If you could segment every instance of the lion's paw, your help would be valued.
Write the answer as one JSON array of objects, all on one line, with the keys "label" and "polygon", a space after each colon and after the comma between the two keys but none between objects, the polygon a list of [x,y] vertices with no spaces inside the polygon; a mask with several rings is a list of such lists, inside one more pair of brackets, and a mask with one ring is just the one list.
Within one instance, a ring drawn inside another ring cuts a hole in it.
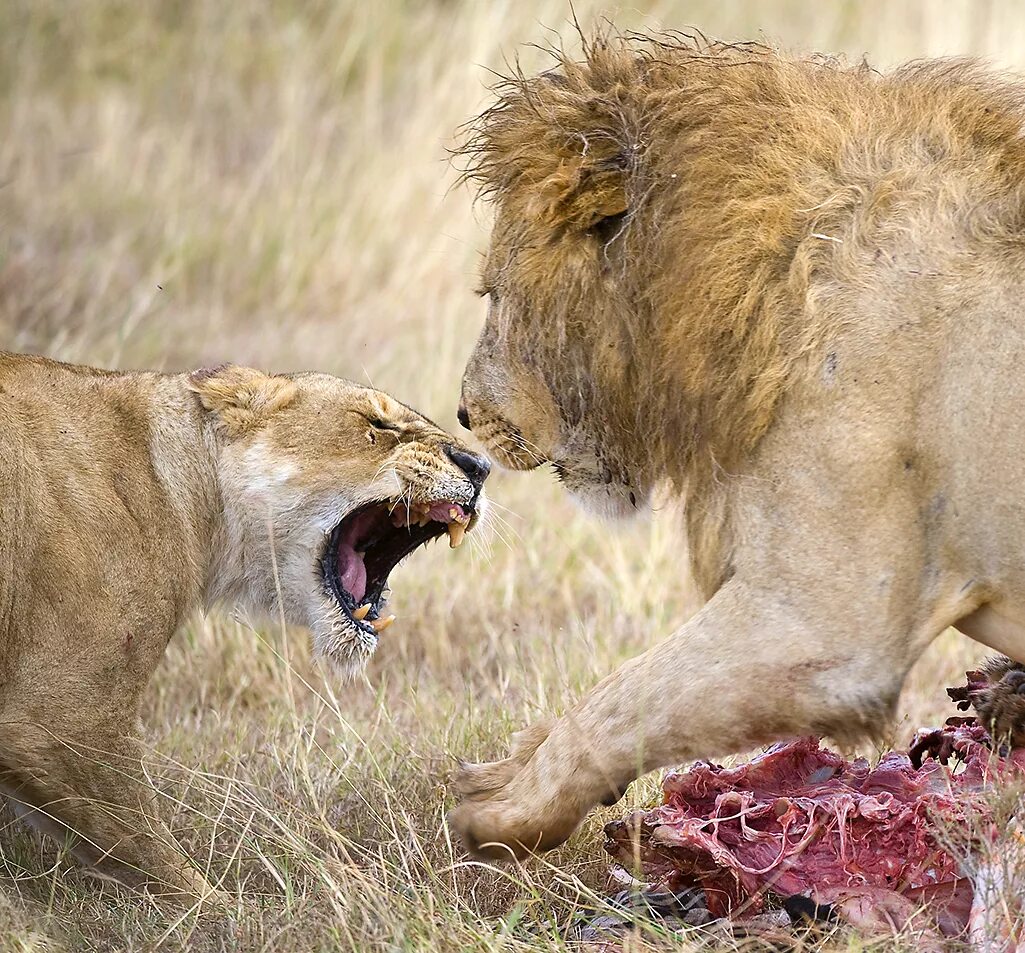
[{"label": "lion's paw", "polygon": [[[509,805],[492,802],[482,803],[470,800],[462,802],[448,814],[448,822],[466,851],[474,857],[492,860],[507,860],[522,859],[530,853],[531,836],[524,831],[524,825],[515,817],[516,813]],[[541,838],[534,836],[534,843],[538,842]]]},{"label": "lion's paw", "polygon": [[549,721],[542,721],[514,734],[512,749],[509,757],[501,761],[481,763],[462,762],[453,782],[453,789],[460,798],[467,800],[488,800],[498,797],[528,763],[540,745],[547,739],[553,724]]},{"label": "lion's paw", "polygon": [[552,808],[538,811],[513,801],[470,801],[461,803],[448,814],[449,824],[468,853],[476,857],[493,860],[521,859],[532,853],[547,851],[560,845],[569,837],[581,819],[581,814]]},{"label": "lion's paw", "polygon": [[984,671],[990,683],[985,687],[975,688],[968,692],[968,696],[982,723],[990,732],[996,742],[1009,742],[1013,748],[1025,746],[1025,666],[1002,658],[989,662]]},{"label": "lion's paw", "polygon": [[521,765],[510,758],[499,762],[479,763],[460,762],[458,771],[453,779],[451,787],[460,799],[478,801],[488,800],[496,797],[504,790],[520,770]]},{"label": "lion's paw", "polygon": [[559,845],[572,833],[582,815],[570,798],[557,797],[556,778],[535,776],[531,759],[550,734],[552,723],[545,720],[514,735],[511,756],[503,761],[477,764],[462,764],[452,786],[462,801],[449,814],[450,825],[468,852],[475,856],[495,860],[520,859],[533,852],[547,850]]}]

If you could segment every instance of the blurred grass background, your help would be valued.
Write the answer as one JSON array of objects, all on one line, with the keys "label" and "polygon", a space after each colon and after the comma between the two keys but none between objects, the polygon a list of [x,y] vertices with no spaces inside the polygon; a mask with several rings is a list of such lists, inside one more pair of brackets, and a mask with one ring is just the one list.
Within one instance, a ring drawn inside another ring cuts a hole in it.
[{"label": "blurred grass background", "polygon": [[[525,44],[577,43],[568,3],[557,0],[383,0],[379,3],[187,0],[0,0],[0,340],[4,347],[103,365],[176,369],[231,360],[278,370],[312,368],[374,383],[454,429],[460,374],[484,314],[472,291],[489,219],[446,162],[459,125],[487,103],[490,73],[519,56],[527,70],[545,65],[544,53]],[[575,910],[606,883],[600,824],[625,808],[597,812],[564,850],[522,869],[500,872],[467,863],[448,841],[443,822],[452,759],[500,756],[512,729],[576,697],[613,666],[671,631],[693,608],[673,513],[614,534],[575,511],[546,473],[494,476],[490,488],[500,518],[488,546],[421,553],[395,574],[393,603],[398,615],[364,681],[341,686],[311,665],[306,635],[222,614],[197,620],[172,643],[143,712],[155,778],[173,824],[198,861],[239,898],[233,921],[175,921],[113,885],[99,885],[68,865],[59,847],[28,834],[4,816],[0,839],[0,950],[367,950],[562,949]],[[918,56],[979,55],[1005,67],[1025,69],[1025,17],[1018,3],[998,0],[692,2],[657,0],[615,6],[575,0],[575,15],[585,27],[604,14],[623,29],[694,28],[725,39],[762,38],[793,49],[843,53],[882,68]],[[949,714],[942,689],[983,653],[950,633],[930,649],[907,686],[895,735]],[[625,806],[653,800],[658,777],[636,784]]]}]

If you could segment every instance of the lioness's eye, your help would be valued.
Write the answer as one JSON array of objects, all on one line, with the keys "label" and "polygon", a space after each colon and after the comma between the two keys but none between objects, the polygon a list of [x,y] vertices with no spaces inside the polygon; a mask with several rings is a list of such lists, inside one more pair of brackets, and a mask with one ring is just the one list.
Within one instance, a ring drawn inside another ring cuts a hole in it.
[{"label": "lioness's eye", "polygon": [[398,432],[400,428],[394,424],[385,421],[380,418],[372,416],[367,416],[366,418],[368,423],[377,430]]}]

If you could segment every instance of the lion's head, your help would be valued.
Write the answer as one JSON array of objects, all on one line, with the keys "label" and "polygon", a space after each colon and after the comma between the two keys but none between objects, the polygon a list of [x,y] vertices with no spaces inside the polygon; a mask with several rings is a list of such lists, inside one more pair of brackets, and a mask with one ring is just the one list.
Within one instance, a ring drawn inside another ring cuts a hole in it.
[{"label": "lion's head", "polygon": [[[700,574],[704,588],[714,588],[725,569],[719,548],[722,476],[739,466],[770,425],[796,359],[820,334],[826,320],[807,322],[802,312],[817,265],[833,247],[820,239],[837,204],[822,203],[839,187],[806,170],[827,166],[844,131],[830,111],[854,110],[872,75],[821,61],[810,70],[756,44],[727,45],[668,34],[649,38],[600,36],[586,43],[580,61],[556,50],[556,68],[536,76],[515,75],[498,84],[496,103],[470,124],[459,156],[496,213],[480,289],[489,301],[486,322],[464,375],[460,416],[501,464],[522,469],[549,462],[570,490],[592,508],[612,516],[636,512],[662,483],[701,501],[688,509],[692,559],[714,553]],[[781,111],[780,102],[807,104]]]},{"label": "lion's head", "polygon": [[496,203],[496,216],[480,288],[488,303],[487,320],[464,374],[460,416],[500,464],[519,470],[551,463],[565,485],[589,507],[609,516],[626,515],[644,506],[652,487],[651,470],[633,450],[632,434],[651,429],[641,399],[645,386],[635,353],[644,342],[637,339],[637,266],[633,249],[636,229],[630,207],[628,176],[637,150],[599,109],[581,112],[578,91],[562,76],[550,75],[509,84],[502,102],[481,119],[470,146],[475,160],[474,171]]},{"label": "lion's head", "polygon": [[262,612],[282,613],[287,621],[311,628],[317,652],[349,671],[359,668],[375,650],[380,632],[395,618],[384,613],[389,574],[399,561],[426,543],[447,533],[454,547],[475,524],[483,506],[482,486],[490,465],[424,417],[384,393],[323,374],[267,375],[255,369],[229,366],[193,373],[191,383],[206,410],[216,416],[218,475],[225,510],[224,537],[219,543],[216,599],[231,597]]}]

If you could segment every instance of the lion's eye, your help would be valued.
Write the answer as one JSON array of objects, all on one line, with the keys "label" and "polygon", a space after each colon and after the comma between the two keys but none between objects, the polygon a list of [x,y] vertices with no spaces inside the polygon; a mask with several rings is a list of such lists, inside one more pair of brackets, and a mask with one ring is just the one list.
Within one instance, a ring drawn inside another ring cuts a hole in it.
[{"label": "lion's eye", "polygon": [[625,226],[627,211],[604,217],[591,226],[590,230],[597,238],[601,244],[607,244],[617,237]]}]

